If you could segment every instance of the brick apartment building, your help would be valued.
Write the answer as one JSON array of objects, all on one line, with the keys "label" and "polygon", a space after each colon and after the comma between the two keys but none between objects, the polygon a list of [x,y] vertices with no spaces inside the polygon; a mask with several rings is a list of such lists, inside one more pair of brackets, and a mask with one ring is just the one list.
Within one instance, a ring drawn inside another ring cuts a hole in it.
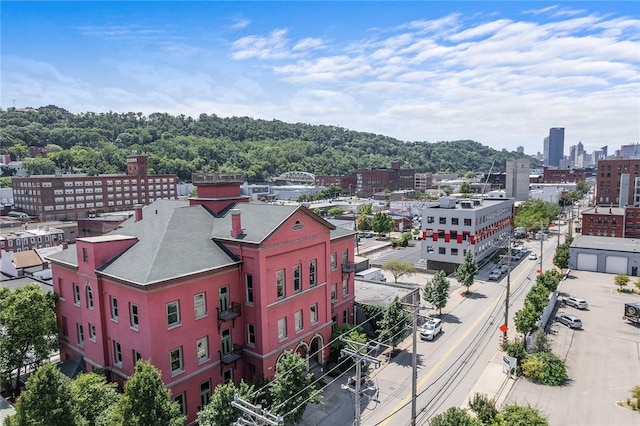
[{"label": "brick apartment building", "polygon": [[60,332],[62,361],[82,355],[89,369],[104,368],[112,380],[123,382],[132,374],[136,360],[149,359],[161,370],[164,382],[187,416],[187,422],[192,423],[218,384],[274,376],[277,361],[286,350],[297,351],[310,365],[323,364],[327,359],[332,328],[354,321],[354,257],[355,239],[353,231],[335,227],[303,206],[251,203],[239,190],[245,176],[238,174],[198,174],[193,176],[198,195],[188,201],[158,200],[143,208],[136,209],[134,217],[124,222],[122,228],[98,237],[78,238],[76,244],[51,256],[54,290],[59,299],[56,307]]},{"label": "brick apartment building", "polygon": [[391,168],[359,169],[355,172],[357,181],[356,188],[356,195],[360,197],[371,197],[378,192],[382,192],[387,189],[392,191],[397,190],[407,190],[414,189],[415,183],[415,169],[400,169],[400,162],[395,161],[391,163]]},{"label": "brick apartment building", "polygon": [[177,176],[171,174],[163,175],[147,175],[147,160],[145,156],[134,155],[127,158],[127,174],[118,174],[93,176],[81,175],[45,175],[25,177],[14,177],[12,181],[14,208],[37,218],[41,221],[60,220],[74,220],[87,217],[91,211],[98,213],[131,210],[137,204],[148,204],[158,199],[175,199],[177,195]]},{"label": "brick apartment building", "polygon": [[586,170],[584,169],[563,168],[551,167],[547,167],[545,166],[543,170],[543,183],[553,183],[584,182],[586,178]]},{"label": "brick apartment building", "polygon": [[626,206],[622,208],[601,206],[588,209],[582,212],[582,235],[611,237],[640,238],[640,207]]},{"label": "brick apartment building", "polygon": [[341,195],[355,195],[357,180],[355,175],[337,175],[333,176],[329,175],[323,175],[321,176],[315,176],[315,184],[318,186],[322,186],[327,187],[332,186],[337,186],[341,188]]},{"label": "brick apartment building", "polygon": [[599,160],[596,175],[596,204],[605,206],[622,207],[629,205],[636,206],[640,206],[640,159],[614,159],[610,160]]}]

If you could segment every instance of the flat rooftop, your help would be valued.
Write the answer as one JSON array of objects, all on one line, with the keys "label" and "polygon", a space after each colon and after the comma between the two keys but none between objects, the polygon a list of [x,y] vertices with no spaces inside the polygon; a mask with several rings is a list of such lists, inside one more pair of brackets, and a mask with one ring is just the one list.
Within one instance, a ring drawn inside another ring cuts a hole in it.
[{"label": "flat rooftop", "polygon": [[613,237],[579,235],[573,240],[570,247],[575,248],[589,248],[599,250],[623,252],[631,252],[640,253],[640,240],[636,239]]}]

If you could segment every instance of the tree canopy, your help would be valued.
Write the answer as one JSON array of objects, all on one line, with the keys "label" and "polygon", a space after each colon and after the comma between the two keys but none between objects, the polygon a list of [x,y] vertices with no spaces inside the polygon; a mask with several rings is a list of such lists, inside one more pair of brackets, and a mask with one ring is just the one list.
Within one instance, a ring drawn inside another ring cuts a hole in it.
[{"label": "tree canopy", "polygon": [[394,282],[397,283],[399,278],[406,275],[409,276],[415,273],[415,268],[413,264],[409,262],[405,262],[394,259],[387,261],[382,265],[382,269],[390,272],[394,277]]},{"label": "tree canopy", "polygon": [[31,363],[38,364],[43,360],[48,358],[58,347],[58,330],[55,313],[55,295],[51,293],[46,293],[36,284],[32,284],[13,290],[6,287],[0,287],[0,372],[3,382],[10,384],[15,383],[24,365]]},{"label": "tree canopy", "polygon": [[456,279],[466,288],[466,293],[468,293],[471,286],[474,282],[474,278],[478,271],[478,268],[476,264],[470,251],[467,251],[464,261],[457,268],[455,272]]},{"label": "tree canopy", "polygon": [[110,413],[111,417],[108,424],[118,426],[153,426],[157,425],[182,426],[184,422],[184,418],[177,403],[171,400],[171,393],[163,384],[160,371],[147,361],[138,361],[135,366],[134,374],[126,381],[124,393],[119,400],[114,409]]},{"label": "tree canopy", "polygon": [[388,214],[384,212],[376,212],[373,218],[371,225],[374,232],[381,236],[387,234],[393,230],[393,221],[392,217]]},{"label": "tree canopy", "polygon": [[414,169],[418,172],[448,172],[489,171],[493,162],[500,164],[525,156],[516,152],[498,151],[471,140],[432,142],[421,141],[407,142],[381,135],[355,131],[336,126],[285,123],[278,120],[258,120],[247,117],[234,117],[224,118],[213,115],[202,114],[195,118],[158,112],[147,115],[135,112],[117,113],[113,112],[72,114],[61,108],[51,105],[27,111],[0,110],[0,152],[11,155],[12,160],[28,158],[28,147],[48,147],[52,163],[61,170],[87,173],[91,174],[121,172],[125,170],[125,157],[133,150],[148,156],[149,171],[155,173],[176,173],[180,179],[189,180],[192,172],[210,172],[243,171],[250,182],[264,182],[287,171],[300,170],[319,175],[355,175],[357,169],[387,167],[398,158],[403,158],[403,167]]},{"label": "tree canopy", "polygon": [[546,228],[557,216],[561,212],[561,207],[556,204],[545,202],[539,199],[530,199],[523,202],[518,209],[514,221],[516,227],[523,227],[529,230],[539,230],[543,227]]},{"label": "tree canopy", "polygon": [[202,426],[227,426],[235,423],[242,414],[242,411],[232,406],[232,403],[236,395],[247,401],[251,401],[251,397],[254,388],[242,381],[238,387],[232,382],[220,385],[215,388],[210,401],[198,414],[198,424]]},{"label": "tree canopy", "polygon": [[435,308],[439,309],[439,314],[442,315],[442,308],[446,306],[447,301],[449,297],[449,293],[450,283],[445,272],[441,270],[436,273],[432,279],[428,280],[422,290],[423,299],[432,304]]},{"label": "tree canopy", "polygon": [[393,349],[404,339],[410,322],[409,317],[402,304],[398,296],[395,297],[384,312],[383,317],[380,323],[381,332],[380,337],[383,341],[388,341],[393,348]]}]

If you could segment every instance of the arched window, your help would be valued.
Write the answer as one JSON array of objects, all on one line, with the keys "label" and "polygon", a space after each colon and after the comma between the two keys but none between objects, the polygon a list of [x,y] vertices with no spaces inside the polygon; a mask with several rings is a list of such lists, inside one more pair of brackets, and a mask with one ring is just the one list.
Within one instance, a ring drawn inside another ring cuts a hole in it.
[{"label": "arched window", "polygon": [[91,287],[89,284],[86,284],[86,300],[87,306],[89,309],[93,309],[94,305],[93,300],[93,295]]}]

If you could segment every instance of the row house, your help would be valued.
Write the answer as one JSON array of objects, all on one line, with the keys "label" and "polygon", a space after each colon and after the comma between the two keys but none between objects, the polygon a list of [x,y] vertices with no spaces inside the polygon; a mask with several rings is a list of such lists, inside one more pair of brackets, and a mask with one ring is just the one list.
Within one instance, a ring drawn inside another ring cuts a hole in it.
[{"label": "row house", "polygon": [[626,206],[624,208],[596,206],[582,212],[581,231],[581,235],[611,237],[640,238],[640,207]]},{"label": "row house", "polygon": [[50,176],[44,175],[25,177],[13,177],[12,182],[14,208],[37,218],[41,221],[60,220],[74,220],[105,212],[132,210],[136,204],[148,204],[158,199],[177,199],[177,176],[173,174],[161,175],[147,173],[147,157],[138,155],[127,157],[127,173],[106,175],[91,176],[75,174]]},{"label": "row house", "polygon": [[194,174],[193,179],[198,195],[186,201],[159,200],[140,209],[117,230],[101,236],[78,238],[75,244],[51,257],[61,341],[61,359],[83,357],[89,369],[101,368],[108,372],[111,380],[123,382],[132,374],[136,360],[149,359],[161,371],[164,382],[190,422],[196,421],[197,413],[207,404],[215,386],[222,383],[273,377],[279,359],[285,351],[297,351],[311,367],[324,364],[328,356],[330,337],[334,327],[353,323],[354,301],[354,258],[355,236],[353,231],[335,227],[303,206],[277,205],[250,202],[239,190],[245,176],[239,174]]},{"label": "row house", "polygon": [[437,204],[428,206],[423,209],[422,218],[423,241],[422,246],[422,258],[427,260],[427,268],[432,269],[440,269],[452,271],[463,262],[467,252],[471,252],[475,261],[479,262],[493,254],[511,233],[514,204],[514,199],[458,199],[442,197]]}]

